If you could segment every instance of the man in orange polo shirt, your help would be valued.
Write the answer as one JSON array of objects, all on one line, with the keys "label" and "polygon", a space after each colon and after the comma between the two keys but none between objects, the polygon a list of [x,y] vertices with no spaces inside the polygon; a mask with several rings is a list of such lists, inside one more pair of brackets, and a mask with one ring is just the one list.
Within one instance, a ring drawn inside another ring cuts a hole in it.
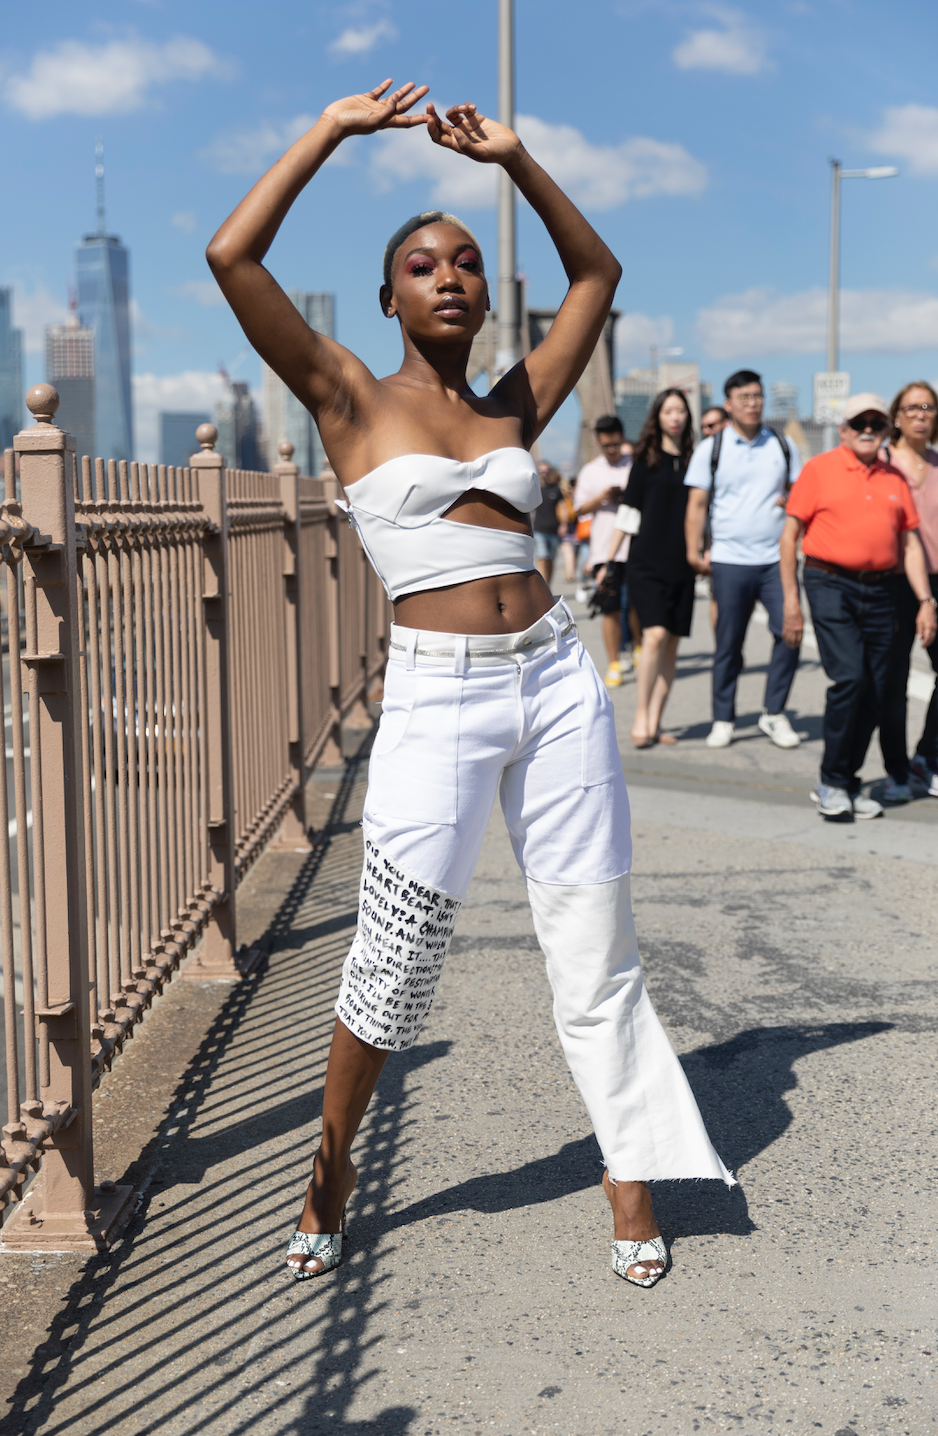
[{"label": "man in orange polo shirt", "polygon": [[800,643],[804,626],[797,583],[797,542],[802,537],[805,586],[822,663],[829,680],[824,719],[824,751],[815,798],[821,816],[843,820],[880,816],[883,806],[861,793],[858,774],[864,760],[873,716],[877,722],[883,701],[889,652],[895,630],[894,603],[888,577],[901,565],[920,604],[915,629],[925,647],[936,637],[936,600],[931,594],[924,551],[915,530],[920,522],[905,477],[897,468],[880,460],[879,451],[891,423],[886,403],[875,394],[863,393],[848,399],[839,428],[841,446],[808,461],[791,491],[780,549],[780,568],[784,599],[783,638],[794,647]]}]

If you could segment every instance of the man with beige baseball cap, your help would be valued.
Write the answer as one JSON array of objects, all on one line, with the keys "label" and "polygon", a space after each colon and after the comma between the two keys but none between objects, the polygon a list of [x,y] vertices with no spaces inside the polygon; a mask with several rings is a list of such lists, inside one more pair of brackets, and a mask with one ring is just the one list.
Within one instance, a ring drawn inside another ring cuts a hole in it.
[{"label": "man with beige baseball cap", "polygon": [[936,637],[936,601],[931,594],[924,551],[916,531],[920,521],[904,474],[880,457],[880,449],[891,426],[888,407],[880,396],[863,392],[847,400],[839,427],[840,446],[808,461],[790,493],[780,549],[781,577],[784,595],[784,638],[792,644],[801,642],[803,620],[797,584],[797,543],[802,538],[805,586],[822,663],[829,679],[824,718],[824,751],[815,798],[821,816],[842,821],[880,816],[883,806],[861,793],[858,773],[864,762],[871,716],[877,721],[884,695],[889,652],[895,629],[894,602],[888,576],[901,564],[920,604],[915,629],[926,648]]}]

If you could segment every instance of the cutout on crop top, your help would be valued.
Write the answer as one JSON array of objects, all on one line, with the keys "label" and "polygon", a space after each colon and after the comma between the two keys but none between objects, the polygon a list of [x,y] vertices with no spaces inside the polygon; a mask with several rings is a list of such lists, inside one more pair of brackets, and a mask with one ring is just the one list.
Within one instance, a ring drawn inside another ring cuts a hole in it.
[{"label": "cutout on crop top", "polygon": [[359,534],[366,553],[392,601],[405,594],[508,573],[527,572],[534,568],[533,535],[445,518],[445,513],[471,488],[502,498],[523,514],[533,513],[541,502],[541,488],[534,460],[525,449],[505,446],[467,462],[421,453],[390,459],[345,488],[349,503],[338,502]]}]

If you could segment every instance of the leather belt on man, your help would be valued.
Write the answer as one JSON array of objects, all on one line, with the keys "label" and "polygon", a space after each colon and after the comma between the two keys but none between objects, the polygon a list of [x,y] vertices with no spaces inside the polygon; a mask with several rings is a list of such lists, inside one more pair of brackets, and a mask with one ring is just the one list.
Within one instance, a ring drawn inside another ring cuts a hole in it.
[{"label": "leather belt on man", "polygon": [[883,582],[897,570],[854,570],[834,564],[806,555],[804,561],[806,568],[811,568],[835,575],[849,578],[861,583],[870,584]]}]

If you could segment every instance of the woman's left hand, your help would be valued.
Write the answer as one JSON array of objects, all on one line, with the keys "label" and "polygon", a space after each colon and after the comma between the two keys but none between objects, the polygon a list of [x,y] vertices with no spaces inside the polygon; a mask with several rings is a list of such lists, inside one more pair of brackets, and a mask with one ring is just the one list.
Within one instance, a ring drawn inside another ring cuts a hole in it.
[{"label": "woman's left hand", "polygon": [[428,133],[436,144],[463,154],[481,163],[505,163],[513,158],[522,148],[519,138],[512,130],[494,120],[479,114],[474,104],[461,104],[447,109],[445,121],[441,119],[432,103],[427,103]]}]

